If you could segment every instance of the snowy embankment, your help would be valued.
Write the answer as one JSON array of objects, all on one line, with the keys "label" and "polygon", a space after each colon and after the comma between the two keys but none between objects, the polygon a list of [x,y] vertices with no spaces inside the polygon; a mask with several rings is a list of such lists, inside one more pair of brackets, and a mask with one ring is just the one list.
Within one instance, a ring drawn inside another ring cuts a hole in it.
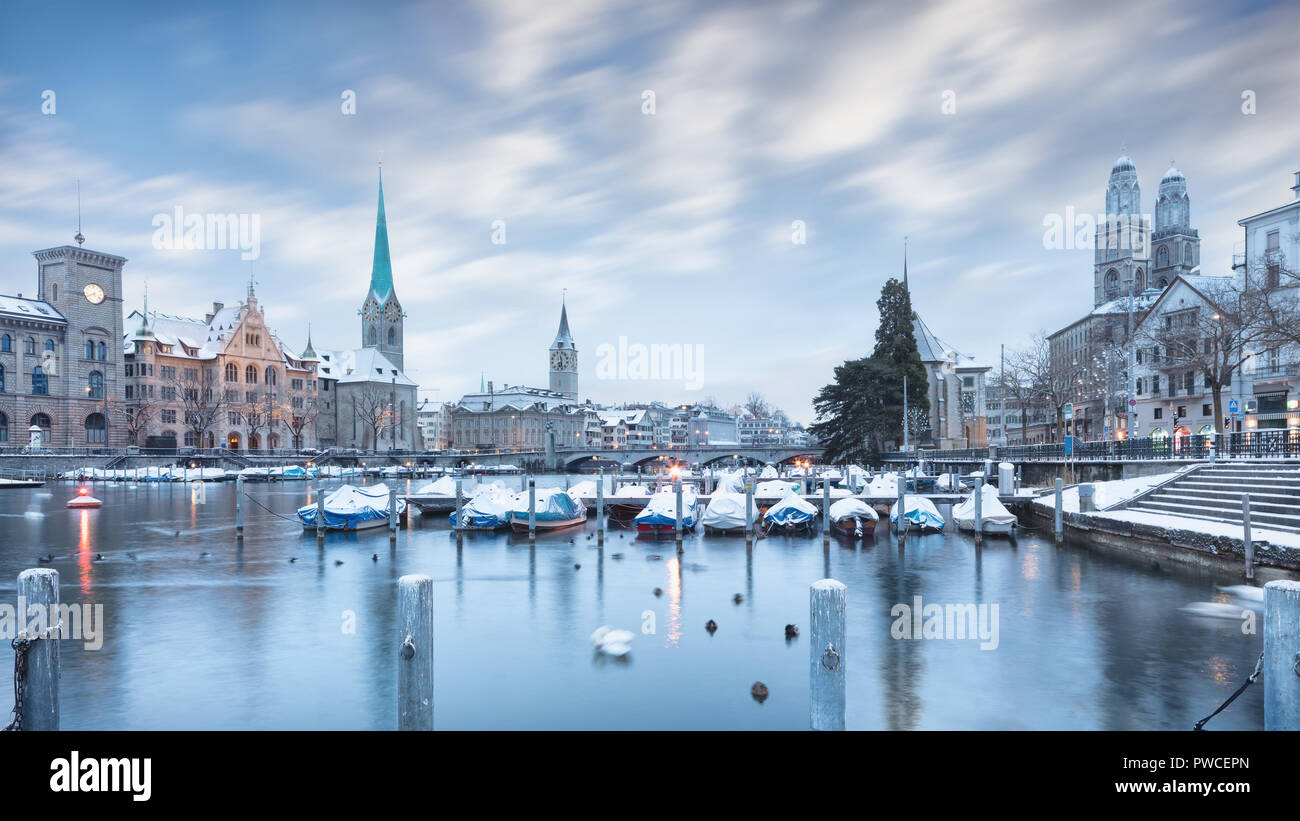
[{"label": "snowy embankment", "polygon": [[[1091,483],[1094,489],[1094,503],[1097,510],[1128,500],[1158,485],[1177,477],[1184,471],[1180,470],[1173,472],[1127,479]],[[1062,505],[1065,512],[1079,512],[1078,493],[1077,485],[1062,490]],[[1036,499],[1036,504],[1054,507],[1054,495],[1050,492]]]}]

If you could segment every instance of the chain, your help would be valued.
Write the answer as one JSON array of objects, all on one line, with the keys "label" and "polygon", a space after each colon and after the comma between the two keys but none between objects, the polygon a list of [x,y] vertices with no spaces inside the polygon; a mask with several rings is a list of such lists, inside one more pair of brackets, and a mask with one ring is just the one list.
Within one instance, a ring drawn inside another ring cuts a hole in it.
[{"label": "chain", "polygon": [[[1261,651],[1253,672],[1239,688],[1219,707],[1213,712],[1196,723],[1193,729],[1197,731],[1203,730],[1204,725],[1227,707],[1251,685],[1256,682],[1262,671],[1264,660],[1264,652]],[[1300,664],[1300,654],[1298,654],[1298,664]]]},{"label": "chain", "polygon": [[31,638],[15,638],[10,642],[14,652],[14,690],[15,702],[12,712],[13,720],[0,731],[21,731],[23,720],[23,700],[27,667],[27,653],[30,645],[39,639]]}]

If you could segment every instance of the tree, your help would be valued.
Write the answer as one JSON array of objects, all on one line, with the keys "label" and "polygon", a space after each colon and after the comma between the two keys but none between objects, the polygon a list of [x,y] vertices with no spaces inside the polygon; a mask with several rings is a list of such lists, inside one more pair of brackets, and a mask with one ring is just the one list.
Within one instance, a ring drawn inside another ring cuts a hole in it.
[{"label": "tree", "polygon": [[1072,403],[1079,390],[1078,365],[1062,356],[1053,356],[1049,339],[1041,332],[1035,337],[1026,353],[1025,370],[1033,395],[1055,412],[1055,428],[1051,440],[1055,442],[1064,431],[1064,405]]},{"label": "tree", "polygon": [[1013,401],[1019,410],[1022,444],[1028,444],[1028,427],[1032,408],[1039,400],[1033,371],[1031,367],[1033,357],[1030,350],[1018,350],[1007,353],[1003,370],[998,376],[995,383],[999,392],[1002,412],[1004,420],[1009,410],[1009,406]]},{"label": "tree", "polygon": [[769,406],[761,393],[755,392],[751,392],[746,399],[743,407],[750,415],[756,419],[764,418],[769,416],[770,412]]},{"label": "tree", "polygon": [[378,450],[381,436],[393,423],[390,393],[373,385],[369,385],[354,393],[352,398],[354,416],[371,432],[371,450]]},{"label": "tree", "polygon": [[134,399],[128,404],[121,402],[110,400],[110,411],[113,418],[122,422],[126,431],[128,444],[139,445],[139,434],[147,429],[151,420],[160,407],[153,399],[148,398]]},{"label": "tree", "polygon": [[183,378],[171,380],[183,411],[183,423],[186,430],[194,435],[194,441],[202,448],[216,426],[220,415],[225,406],[225,397],[217,388],[214,380],[208,379]]},{"label": "tree", "polygon": [[295,450],[300,451],[303,446],[303,436],[305,431],[314,424],[318,414],[318,407],[313,399],[308,398],[304,408],[296,408],[289,406],[282,406],[279,418],[283,426],[290,432]]}]

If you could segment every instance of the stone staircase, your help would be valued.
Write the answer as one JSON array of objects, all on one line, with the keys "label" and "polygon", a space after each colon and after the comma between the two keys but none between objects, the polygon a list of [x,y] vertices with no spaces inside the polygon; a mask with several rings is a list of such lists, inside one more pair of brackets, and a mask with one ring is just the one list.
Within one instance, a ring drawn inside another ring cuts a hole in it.
[{"label": "stone staircase", "polygon": [[1220,463],[1196,469],[1131,501],[1122,507],[1128,510],[1223,522],[1239,525],[1243,524],[1242,495],[1249,493],[1252,527],[1300,533],[1300,467],[1273,463]]}]

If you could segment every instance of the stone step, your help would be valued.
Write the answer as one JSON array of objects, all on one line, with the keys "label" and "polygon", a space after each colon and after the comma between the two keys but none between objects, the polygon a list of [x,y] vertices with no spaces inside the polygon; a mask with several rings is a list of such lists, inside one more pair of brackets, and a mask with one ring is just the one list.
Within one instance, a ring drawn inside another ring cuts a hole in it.
[{"label": "stone step", "polygon": [[1216,488],[1240,488],[1244,489],[1257,488],[1262,492],[1293,491],[1300,491],[1300,481],[1242,479],[1188,478],[1175,481],[1166,486],[1177,486]]},{"label": "stone step", "polygon": [[[1243,494],[1234,490],[1214,489],[1178,486],[1171,485],[1154,492],[1152,496],[1168,493],[1173,493],[1191,498],[1222,499],[1230,498],[1239,502]],[[1270,503],[1290,505],[1300,507],[1300,493],[1250,492],[1250,496],[1253,502],[1257,500],[1263,503]]]},{"label": "stone step", "polygon": [[[1213,511],[1234,511],[1240,512],[1242,503],[1240,497],[1230,495],[1218,498],[1191,497],[1176,493],[1157,493],[1145,498],[1142,502],[1150,501],[1160,503],[1176,504],[1192,507],[1200,506]],[[1300,505],[1261,501],[1252,496],[1251,501],[1252,512],[1294,515],[1300,512]]]},{"label": "stone step", "polygon": [[[1221,516],[1215,511],[1209,511],[1198,505],[1188,505],[1173,503],[1149,502],[1145,499],[1130,506],[1129,511],[1155,513],[1222,522],[1229,524],[1242,525],[1243,521],[1240,509],[1233,511],[1224,511]],[[1252,508],[1252,526],[1256,527],[1300,533],[1300,515],[1285,515],[1273,513],[1256,513]]]}]

